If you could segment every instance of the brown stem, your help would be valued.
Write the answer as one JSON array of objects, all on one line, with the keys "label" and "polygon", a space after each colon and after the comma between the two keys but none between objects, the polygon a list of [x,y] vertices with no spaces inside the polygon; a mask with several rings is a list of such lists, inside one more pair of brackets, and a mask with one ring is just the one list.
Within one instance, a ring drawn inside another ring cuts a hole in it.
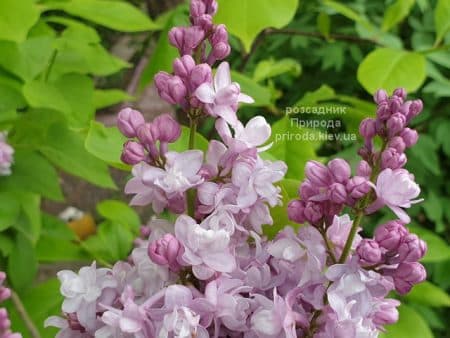
[{"label": "brown stem", "polygon": [[18,294],[11,290],[11,300],[18,314],[23,321],[26,327],[30,333],[32,337],[33,338],[41,338],[40,334],[24,306]]}]

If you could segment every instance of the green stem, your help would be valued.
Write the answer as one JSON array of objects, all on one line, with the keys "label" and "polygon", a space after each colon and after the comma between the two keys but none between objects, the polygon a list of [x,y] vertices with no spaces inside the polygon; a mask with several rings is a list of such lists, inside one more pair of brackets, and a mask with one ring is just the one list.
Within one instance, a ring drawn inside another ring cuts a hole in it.
[{"label": "green stem", "polygon": [[41,338],[40,334],[34,323],[30,317],[18,294],[15,292],[11,290],[11,300],[16,310],[20,317],[23,321],[30,334],[32,338]]},{"label": "green stem", "polygon": [[[193,218],[195,218],[195,207],[196,193],[195,189],[189,189],[187,192],[187,203],[188,215],[192,217]],[[190,116],[190,124],[189,145],[189,150],[191,150],[195,148],[195,139],[197,128],[197,118],[192,116]]]},{"label": "green stem", "polygon": [[362,219],[364,215],[364,209],[360,210],[359,210],[356,216],[351,229],[340,258],[338,262],[339,264],[343,264],[346,260],[350,252],[351,247],[356,234],[359,227]]},{"label": "green stem", "polygon": [[58,53],[59,52],[55,49],[52,54],[50,61],[45,73],[44,77],[44,81],[47,82],[48,82],[51,72],[53,66],[55,62]]}]

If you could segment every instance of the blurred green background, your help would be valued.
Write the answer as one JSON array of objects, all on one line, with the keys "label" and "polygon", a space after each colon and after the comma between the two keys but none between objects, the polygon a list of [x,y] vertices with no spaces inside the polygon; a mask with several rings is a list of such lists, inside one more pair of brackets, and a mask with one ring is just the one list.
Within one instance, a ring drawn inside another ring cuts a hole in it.
[{"label": "blurred green background", "polygon": [[[55,333],[42,327],[43,320],[60,309],[59,285],[53,274],[60,268],[75,268],[94,259],[106,266],[127,256],[140,225],[149,215],[147,210],[134,211],[128,207],[122,189],[129,168],[120,164],[119,157],[123,140],[114,126],[114,115],[122,105],[129,104],[141,110],[148,119],[164,112],[172,112],[184,123],[186,118],[159,100],[152,85],[153,75],[160,70],[171,71],[171,62],[178,52],[168,44],[167,32],[172,26],[188,24],[188,3],[175,0],[0,0],[0,129],[9,131],[9,141],[16,150],[13,175],[0,178],[0,270],[8,271],[9,279],[42,337],[53,337]],[[401,300],[400,319],[384,336],[395,338],[450,337],[450,295],[450,207],[450,0],[303,1],[293,0],[220,0],[216,22],[226,24],[231,35],[233,79],[240,83],[243,91],[255,98],[255,105],[243,107],[238,114],[245,121],[257,114],[263,114],[273,125],[273,146],[268,155],[288,162],[289,170],[282,187],[284,202],[294,197],[306,160],[344,157],[354,164],[358,161],[356,152],[362,141],[357,136],[359,121],[375,114],[375,108],[371,96],[379,87],[391,91],[397,87],[405,87],[412,98],[423,98],[425,110],[412,124],[420,133],[420,141],[408,154],[408,167],[420,184],[425,202],[412,208],[413,220],[410,228],[427,240],[429,252],[423,260],[430,278]],[[68,228],[57,215],[68,206],[76,206],[85,214]],[[380,213],[365,220],[364,231],[369,236],[374,226],[394,216]],[[289,222],[282,207],[272,210],[276,225],[268,230],[269,235]],[[10,303],[14,328],[31,337],[23,321]],[[205,138],[215,137],[212,121],[205,121],[199,130]],[[181,149],[186,146],[183,139],[175,146]]]}]

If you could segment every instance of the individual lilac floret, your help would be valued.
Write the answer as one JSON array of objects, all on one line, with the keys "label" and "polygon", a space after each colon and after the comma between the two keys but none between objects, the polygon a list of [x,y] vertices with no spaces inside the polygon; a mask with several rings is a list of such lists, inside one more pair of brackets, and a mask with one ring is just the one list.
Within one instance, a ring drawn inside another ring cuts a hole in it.
[{"label": "individual lilac floret", "polygon": [[245,94],[241,93],[239,84],[231,81],[231,75],[229,65],[227,62],[222,62],[218,68],[213,83],[204,83],[198,87],[194,94],[201,102],[205,103],[205,107],[208,113],[209,114],[214,117],[221,117],[231,125],[236,125],[237,121],[236,111],[238,107],[238,102],[253,103],[254,101],[251,97]]},{"label": "individual lilac floret", "polygon": [[6,133],[4,133],[0,132],[0,176],[7,176],[11,174],[11,169],[13,162],[14,149],[6,142]]},{"label": "individual lilac floret", "polygon": [[133,138],[137,136],[137,129],[142,125],[146,123],[143,116],[139,111],[129,108],[124,108],[119,112],[117,121],[117,125],[119,129],[126,137]]},{"label": "individual lilac floret", "polygon": [[178,262],[178,257],[183,253],[183,248],[178,239],[171,234],[165,234],[163,237],[150,243],[148,249],[148,253],[153,262],[159,265],[167,265],[172,271],[177,272],[180,270],[181,266]]}]

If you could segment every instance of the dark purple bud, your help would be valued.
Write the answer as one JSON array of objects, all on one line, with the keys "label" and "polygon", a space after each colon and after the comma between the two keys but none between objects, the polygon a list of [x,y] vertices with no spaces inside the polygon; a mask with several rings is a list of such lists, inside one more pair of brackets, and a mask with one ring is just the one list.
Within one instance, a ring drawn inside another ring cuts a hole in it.
[{"label": "dark purple bud", "polygon": [[319,194],[320,192],[318,187],[313,185],[312,182],[307,179],[301,183],[301,184],[299,188],[299,196],[300,196],[302,200],[307,200],[314,196]]},{"label": "dark purple bud", "polygon": [[386,126],[388,130],[388,135],[391,137],[401,132],[406,125],[406,120],[405,116],[400,113],[394,113],[387,121]]},{"label": "dark purple bud", "polygon": [[366,139],[372,139],[376,134],[377,133],[376,128],[376,122],[374,119],[370,118],[365,118],[360,124],[359,131],[362,137]]},{"label": "dark purple bud", "polygon": [[423,109],[423,104],[422,100],[418,99],[414,100],[413,100],[409,108],[410,108],[407,117],[407,122],[411,121],[413,118],[420,114],[420,113]]},{"label": "dark purple bud", "polygon": [[226,58],[230,54],[231,50],[231,48],[228,42],[219,42],[213,46],[212,55],[216,60],[222,60]]},{"label": "dark purple bud", "polygon": [[370,191],[371,187],[367,178],[360,176],[353,176],[348,182],[346,186],[347,191],[350,197],[354,199],[359,199],[366,195],[369,191]]},{"label": "dark purple bud", "polygon": [[407,147],[411,147],[415,145],[417,143],[419,136],[416,130],[408,128],[405,128],[401,133],[400,135],[402,138],[406,146]]},{"label": "dark purple bud", "polygon": [[130,165],[134,165],[138,163],[139,163],[145,159],[145,149],[140,143],[132,141],[127,141],[124,145],[124,146],[121,157],[122,162],[123,162]]},{"label": "dark purple bud", "polygon": [[307,220],[306,219],[304,214],[305,206],[304,202],[299,200],[292,200],[288,205],[288,218],[292,221],[298,223],[303,223]]},{"label": "dark purple bud", "polygon": [[195,18],[205,14],[206,12],[206,6],[203,1],[199,0],[192,0],[190,4],[190,16],[193,18]]},{"label": "dark purple bud", "polygon": [[178,27],[172,28],[169,32],[169,39],[170,43],[174,46],[180,51],[180,55],[192,54],[193,50],[197,48],[203,40],[205,36],[205,33],[201,27],[195,26],[191,26],[189,27]]},{"label": "dark purple bud", "polygon": [[321,220],[324,216],[323,209],[321,205],[321,204],[314,202],[307,202],[305,206],[304,212],[305,218],[308,222],[314,225],[315,224]]},{"label": "dark purple bud", "polygon": [[316,184],[323,187],[327,186],[331,183],[331,179],[329,169],[324,165],[323,164],[316,161],[308,161],[306,164],[305,168],[305,172],[307,177],[311,182],[311,183]]},{"label": "dark purple bud", "polygon": [[183,252],[183,248],[181,244],[176,237],[168,233],[161,238],[155,241],[151,242],[148,248],[148,254],[152,261],[158,265],[167,266],[173,271],[176,272],[180,270],[181,266],[178,262],[177,257]]},{"label": "dark purple bud", "polygon": [[124,108],[119,112],[117,121],[117,125],[122,134],[126,136],[131,138],[136,137],[136,131],[141,125],[145,123],[145,120],[143,116],[139,111],[129,108]]},{"label": "dark purple bud", "polygon": [[356,251],[359,257],[363,264],[372,265],[380,263],[382,259],[382,254],[381,249],[379,245],[375,240],[371,239],[363,239],[358,246]]},{"label": "dark purple bud", "polygon": [[206,83],[211,83],[212,81],[212,72],[211,67],[207,64],[203,63],[205,64],[200,64],[194,67],[194,68],[191,73],[190,80],[192,91],[195,91],[201,84]]},{"label": "dark purple bud", "polygon": [[396,289],[399,294],[403,295],[409,292],[414,285],[423,282],[426,278],[426,271],[422,264],[415,262],[404,262],[399,264],[397,268],[393,271],[389,273],[394,277],[394,284]]},{"label": "dark purple bud", "polygon": [[427,248],[426,243],[422,240],[415,234],[407,234],[402,240],[398,248],[398,256],[394,262],[413,262],[418,261],[426,254]]},{"label": "dark purple bud", "polygon": [[347,193],[346,189],[344,185],[340,183],[334,183],[330,186],[329,191],[329,197],[332,202],[338,204],[344,204],[347,200]]},{"label": "dark purple bud", "polygon": [[181,128],[177,121],[176,121],[168,114],[164,114],[155,118],[152,123],[150,127],[151,132],[153,137],[161,142],[165,142],[172,143],[176,141],[180,137],[181,133]]},{"label": "dark purple bud", "polygon": [[347,182],[350,177],[351,173],[351,169],[350,166],[347,161],[346,161],[342,159],[333,159],[328,163],[328,167],[330,170],[332,177],[337,181],[335,182],[343,183]]},{"label": "dark purple bud", "polygon": [[189,55],[185,55],[181,57],[176,59],[175,60],[173,64],[174,74],[180,77],[181,78],[187,79],[190,75],[192,70],[195,66],[195,62],[193,58]]},{"label": "dark purple bud", "polygon": [[407,160],[406,154],[397,152],[397,150],[393,148],[386,148],[381,155],[381,168],[384,169],[389,168],[394,170],[397,169],[401,168],[406,164]]},{"label": "dark purple bud", "polygon": [[393,95],[396,96],[400,98],[404,101],[406,99],[407,93],[405,89],[403,88],[398,88],[394,91]]},{"label": "dark purple bud", "polygon": [[404,224],[397,220],[398,221],[391,221],[387,223],[378,226],[375,231],[375,239],[381,247],[385,248],[388,252],[396,252],[403,238],[408,235],[408,231],[404,225]]},{"label": "dark purple bud", "polygon": [[376,115],[377,113],[377,116],[380,121],[384,121],[388,119],[391,115],[392,114],[388,102],[383,102],[378,105]]},{"label": "dark purple bud", "polygon": [[395,136],[389,141],[388,145],[390,148],[394,148],[398,153],[403,153],[405,150],[406,146],[404,141],[402,137],[400,136]]},{"label": "dark purple bud", "polygon": [[213,24],[213,19],[211,15],[207,14],[203,14],[203,15],[193,18],[192,19],[193,25],[200,27],[203,31],[208,32],[212,30],[214,25]]},{"label": "dark purple bud", "polygon": [[388,95],[386,91],[381,89],[374,94],[374,102],[378,104],[380,104],[388,101]]},{"label": "dark purple bud", "polygon": [[372,169],[369,164],[369,163],[363,160],[359,162],[357,169],[357,176],[361,176],[367,178],[371,177]]}]

